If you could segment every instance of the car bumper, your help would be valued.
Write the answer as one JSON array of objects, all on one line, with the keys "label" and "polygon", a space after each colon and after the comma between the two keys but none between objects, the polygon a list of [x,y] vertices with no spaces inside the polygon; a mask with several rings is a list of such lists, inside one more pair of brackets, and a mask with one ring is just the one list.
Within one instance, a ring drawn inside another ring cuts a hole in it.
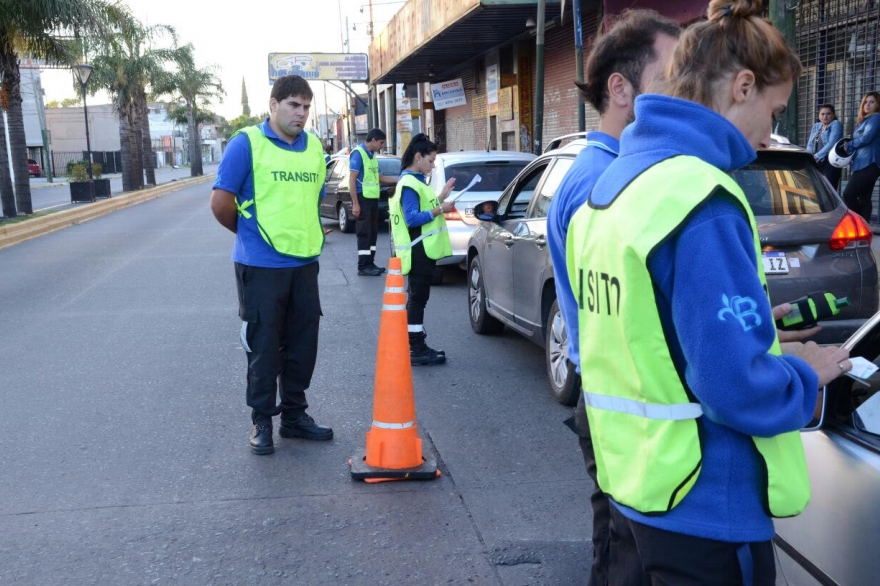
[{"label": "car bumper", "polygon": [[476,228],[476,225],[469,225],[459,221],[447,222],[447,228],[452,248],[452,255],[436,261],[438,265],[455,265],[463,263],[466,258],[468,244],[469,240]]}]

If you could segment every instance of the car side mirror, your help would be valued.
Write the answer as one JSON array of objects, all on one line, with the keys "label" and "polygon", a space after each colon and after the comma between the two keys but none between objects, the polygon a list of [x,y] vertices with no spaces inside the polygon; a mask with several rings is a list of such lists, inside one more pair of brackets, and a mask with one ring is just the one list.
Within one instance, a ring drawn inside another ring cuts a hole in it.
[{"label": "car side mirror", "polygon": [[481,221],[495,221],[499,205],[497,201],[491,200],[474,205],[474,216]]},{"label": "car side mirror", "polygon": [[809,423],[801,429],[802,432],[813,431],[817,431],[823,427],[826,412],[827,402],[827,387],[822,387],[819,391],[817,403],[814,412],[813,417]]}]

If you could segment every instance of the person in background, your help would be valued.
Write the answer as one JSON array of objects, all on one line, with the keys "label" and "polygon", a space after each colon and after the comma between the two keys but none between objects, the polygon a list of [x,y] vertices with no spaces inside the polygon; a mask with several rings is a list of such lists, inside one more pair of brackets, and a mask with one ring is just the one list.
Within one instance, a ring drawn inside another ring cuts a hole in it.
[{"label": "person in background", "polygon": [[307,80],[293,74],[276,80],[271,92],[269,117],[260,124],[240,130],[230,139],[217,173],[211,197],[211,209],[218,222],[236,235],[232,253],[239,299],[240,339],[248,360],[246,395],[253,425],[249,446],[253,454],[264,455],[274,453],[272,417],[281,414],[280,436],[330,441],[334,430],[317,425],[309,414],[305,391],[309,387],[316,362],[321,309],[318,286],[318,260],[324,245],[324,234],[318,212],[326,171],[320,141],[314,134],[304,131],[313,95]]},{"label": "person in background", "polygon": [[839,190],[839,186],[842,170],[830,164],[827,157],[829,152],[842,137],[843,131],[843,126],[837,119],[835,109],[832,104],[824,104],[820,107],[818,117],[819,121],[813,127],[805,150],[813,154],[821,172],[828,180],[835,190]]},{"label": "person in background", "polygon": [[332,148],[328,143],[324,148],[324,154],[325,164],[329,164],[331,160],[332,154]]},{"label": "person in background", "polygon": [[[597,179],[617,156],[621,132],[633,119],[634,100],[656,79],[661,77],[675,47],[681,29],[677,23],[650,10],[628,10],[594,44],[585,66],[585,83],[577,84],[583,97],[599,114],[598,130],[587,133],[585,146],[562,181],[551,203],[547,220],[548,243],[554,270],[557,297],[568,336],[568,357],[573,367],[580,373],[578,345],[577,305],[566,270],[565,244],[570,220],[579,207],[585,202]],[[583,394],[581,394],[575,412],[576,431],[588,474],[595,485],[591,495],[593,556],[589,584],[594,586],[607,585],[611,542],[609,501],[598,485],[595,456],[593,451]]]},{"label": "person in background", "polygon": [[843,200],[849,208],[863,217],[867,222],[871,221],[874,186],[880,174],[880,118],[877,114],[880,109],[880,92],[872,91],[865,94],[860,103],[857,124],[852,140],[846,143],[846,151],[854,155],[850,167],[850,176],[843,193]]},{"label": "person in background", "polygon": [[401,164],[402,171],[394,194],[389,203],[389,212],[395,255],[401,258],[402,274],[408,275],[407,294],[407,312],[411,365],[438,365],[446,362],[445,351],[431,349],[426,343],[426,332],[424,326],[424,311],[430,295],[430,290],[436,261],[453,253],[443,214],[451,211],[454,203],[445,201],[451,192],[455,179],[448,180],[438,196],[428,184],[426,177],[432,171],[438,148],[425,134],[415,134],[404,153]]},{"label": "person in background", "polygon": [[[770,147],[772,121],[786,110],[793,83],[803,67],[778,30],[760,16],[761,0],[711,0],[707,19],[683,31],[668,70],[664,95],[641,95],[635,101],[635,121],[621,134],[620,151],[570,222],[567,240],[567,271],[578,306],[581,370],[600,487],[610,498],[614,539],[609,577],[612,584],[774,585],[773,517],[798,515],[809,501],[809,480],[799,430],[812,419],[820,387],[851,369],[847,350],[808,343],[789,344],[782,355],[766,290],[756,223],[744,193],[728,173],[754,161],[757,149]],[[646,574],[627,581],[634,567]]]},{"label": "person in background", "polygon": [[375,154],[380,152],[386,145],[386,135],[380,128],[374,128],[368,132],[364,143],[354,148],[350,154],[349,163],[350,172],[349,183],[352,205],[352,212],[356,220],[358,263],[358,276],[378,276],[385,272],[385,268],[374,264],[378,234],[379,204],[382,183],[394,185],[398,178],[382,175],[379,170],[378,160]]}]

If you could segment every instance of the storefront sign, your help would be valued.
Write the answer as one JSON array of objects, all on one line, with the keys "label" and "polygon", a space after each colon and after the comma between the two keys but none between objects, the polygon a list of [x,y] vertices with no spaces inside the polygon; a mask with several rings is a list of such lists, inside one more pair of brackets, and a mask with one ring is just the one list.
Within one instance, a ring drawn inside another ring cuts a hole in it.
[{"label": "storefront sign", "polygon": [[410,99],[408,98],[402,98],[397,100],[396,119],[398,132],[403,133],[411,133],[413,129],[413,121],[411,112]]},{"label": "storefront sign", "polygon": [[523,152],[532,152],[531,140],[532,124],[532,96],[531,87],[530,56],[528,52],[523,51],[519,54],[517,62],[517,69],[518,81],[517,86],[518,108],[520,127],[520,136],[521,148]]},{"label": "storefront sign", "polygon": [[269,76],[270,84],[280,77],[287,75],[298,75],[310,81],[317,80],[333,80],[367,82],[369,78],[369,72],[366,54],[350,53],[337,54],[327,53],[269,53],[268,58]]},{"label": "storefront sign", "polygon": [[433,84],[431,84],[431,93],[435,110],[441,110],[452,107],[463,105],[467,103],[464,87],[461,78]]}]

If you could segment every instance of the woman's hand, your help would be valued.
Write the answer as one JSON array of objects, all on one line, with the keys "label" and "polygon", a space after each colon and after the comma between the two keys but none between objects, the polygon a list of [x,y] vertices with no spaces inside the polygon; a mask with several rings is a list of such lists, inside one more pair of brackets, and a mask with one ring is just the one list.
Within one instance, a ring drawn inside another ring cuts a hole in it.
[{"label": "woman's hand", "polygon": [[441,203],[449,196],[457,179],[453,178],[447,181],[442,190],[438,198]]},{"label": "woman's hand", "polygon": [[[822,328],[818,325],[811,328],[800,330],[789,331],[781,330],[777,330],[777,336],[780,343],[783,344],[791,342],[799,342],[808,338],[819,332]],[[792,305],[789,303],[784,303],[774,307],[771,310],[774,321],[780,319],[792,311]]]}]

